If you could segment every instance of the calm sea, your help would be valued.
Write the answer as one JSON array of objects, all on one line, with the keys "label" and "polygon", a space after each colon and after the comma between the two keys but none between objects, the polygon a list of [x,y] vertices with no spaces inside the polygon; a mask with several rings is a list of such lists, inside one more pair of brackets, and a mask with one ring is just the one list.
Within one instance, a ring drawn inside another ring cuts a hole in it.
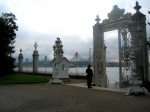
[{"label": "calm sea", "polygon": [[[109,82],[109,84],[115,84],[115,82],[119,82],[119,67],[108,67],[106,68],[106,72]],[[81,76],[85,76],[85,74],[86,76],[85,71],[87,67],[76,67],[78,68],[74,67],[76,68],[70,68],[69,71],[69,75],[73,75],[73,76],[77,74],[77,75]],[[41,73],[46,73],[47,74],[52,73],[52,70],[54,70],[50,67],[39,67],[38,71]],[[32,72],[33,69],[30,67],[25,67],[24,66],[23,71],[28,72]],[[15,68],[16,72],[18,69],[19,68]]]}]

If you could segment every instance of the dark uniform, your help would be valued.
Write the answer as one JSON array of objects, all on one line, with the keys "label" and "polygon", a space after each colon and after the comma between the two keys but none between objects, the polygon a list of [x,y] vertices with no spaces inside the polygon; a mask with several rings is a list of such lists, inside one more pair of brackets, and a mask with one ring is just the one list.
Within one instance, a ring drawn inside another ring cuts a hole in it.
[{"label": "dark uniform", "polygon": [[87,77],[87,82],[88,88],[91,88],[91,84],[93,75],[93,72],[91,68],[90,69],[91,65],[88,65],[88,68],[86,69]]}]

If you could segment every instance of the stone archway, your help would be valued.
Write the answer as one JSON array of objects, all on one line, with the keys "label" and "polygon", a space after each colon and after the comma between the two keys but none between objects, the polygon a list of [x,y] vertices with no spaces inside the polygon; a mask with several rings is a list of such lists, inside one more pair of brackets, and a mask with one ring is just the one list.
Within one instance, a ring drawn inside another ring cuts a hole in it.
[{"label": "stone archway", "polygon": [[[138,10],[140,9],[137,2],[135,7],[136,13],[132,15],[131,13],[124,13],[125,11],[124,9],[120,9],[117,5],[114,5],[112,10],[109,14],[108,12],[108,19],[103,20],[102,23],[99,23],[100,20],[98,15],[96,19],[95,19],[97,23],[93,26],[93,63],[95,84],[96,86],[107,87],[107,83],[106,66],[106,57],[104,39],[104,32],[115,30],[118,30],[118,34],[119,54],[119,84],[121,88],[122,86],[122,82],[123,78],[122,67],[123,67],[122,62],[123,59],[129,59],[129,53],[132,54],[130,51],[129,45],[127,43],[127,32],[130,32],[131,34],[131,39],[130,43],[133,43],[134,40],[134,46],[133,44],[132,48],[134,47],[139,48],[139,44],[141,41],[142,48],[140,51],[136,51],[135,57],[136,59],[136,66],[137,66],[141,67],[143,71],[139,74],[138,75],[138,76],[142,75],[143,77],[144,75],[143,80],[147,80],[148,72],[148,52],[146,44],[147,40],[146,35],[146,30],[145,15],[144,15]],[[121,36],[124,41],[124,43],[122,46],[121,43]],[[142,62],[138,62],[139,59],[142,59]],[[137,36],[141,39],[136,40]],[[138,55],[141,54],[140,56]],[[133,65],[132,63],[131,66]],[[133,71],[136,72],[138,71]]]}]

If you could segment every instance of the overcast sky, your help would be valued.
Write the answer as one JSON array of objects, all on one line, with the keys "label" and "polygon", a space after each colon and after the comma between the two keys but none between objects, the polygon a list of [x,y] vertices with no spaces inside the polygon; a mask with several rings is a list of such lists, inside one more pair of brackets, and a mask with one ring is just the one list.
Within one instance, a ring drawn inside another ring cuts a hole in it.
[{"label": "overcast sky", "polygon": [[[78,52],[82,58],[89,58],[89,48],[93,47],[93,27],[96,22],[95,20],[97,13],[102,20],[107,19],[107,15],[112,9],[114,5],[118,5],[119,8],[123,8],[127,12],[135,13],[135,10],[133,8],[135,5],[136,0],[0,0],[0,12],[7,13],[12,13],[16,15],[17,20],[16,22],[20,29],[16,32],[17,36],[15,44],[15,53],[13,56],[17,58],[18,57],[20,48],[23,50],[24,62],[28,57],[31,62],[33,52],[35,48],[34,47],[35,42],[37,42],[38,46],[37,50],[39,51],[39,57],[42,61],[46,55],[49,60],[53,59],[53,51],[52,47],[54,44],[57,37],[61,39],[63,45],[64,55],[66,58],[70,59],[74,56],[75,52]],[[107,57],[107,61],[118,61],[118,48],[117,31],[106,32],[104,37],[107,48],[107,52],[106,53]],[[140,11],[147,16],[147,21],[150,21],[150,15],[147,14],[150,9],[150,0],[137,0],[142,7]],[[150,26],[147,25],[148,30]],[[148,31],[148,37],[150,34]]]}]

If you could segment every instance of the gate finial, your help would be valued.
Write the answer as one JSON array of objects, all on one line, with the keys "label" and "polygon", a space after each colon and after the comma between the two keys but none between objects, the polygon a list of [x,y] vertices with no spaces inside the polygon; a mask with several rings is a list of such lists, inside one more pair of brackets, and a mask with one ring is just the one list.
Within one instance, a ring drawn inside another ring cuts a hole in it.
[{"label": "gate finial", "polygon": [[97,14],[97,18],[94,20],[97,21],[98,24],[100,20],[101,20]]},{"label": "gate finial", "polygon": [[140,7],[139,4],[136,0],[136,6],[133,8],[137,11],[139,11],[141,9],[141,5]]}]

